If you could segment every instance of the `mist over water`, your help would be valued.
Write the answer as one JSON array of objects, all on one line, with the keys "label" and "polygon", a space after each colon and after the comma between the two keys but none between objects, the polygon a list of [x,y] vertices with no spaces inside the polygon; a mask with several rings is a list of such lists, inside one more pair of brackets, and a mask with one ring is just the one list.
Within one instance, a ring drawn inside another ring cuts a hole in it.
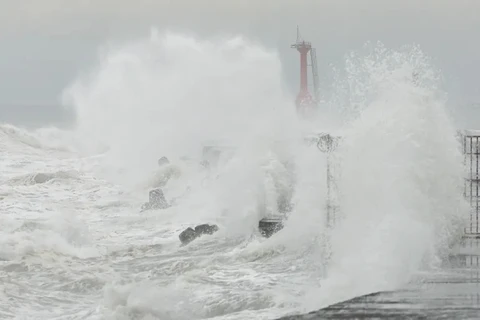
[{"label": "mist over water", "polygon": [[[440,89],[441,75],[418,47],[407,47],[397,52],[377,44],[348,55],[328,100],[329,110],[320,110],[315,118],[303,120],[296,117],[293,97],[284,93],[279,54],[241,37],[229,39],[198,39],[180,34],[153,30],[148,37],[131,43],[104,48],[97,64],[65,91],[65,103],[76,113],[76,126],[72,133],[59,131],[25,132],[13,127],[2,127],[0,141],[20,158],[28,156],[32,163],[21,170],[77,170],[81,173],[42,186],[32,185],[15,187],[24,198],[27,188],[40,188],[42,201],[57,208],[68,212],[68,228],[55,224],[52,238],[68,242],[59,253],[52,239],[38,250],[30,239],[29,256],[50,250],[54,258],[35,276],[43,282],[59,264],[55,254],[76,256],[71,277],[85,273],[97,274],[89,294],[75,299],[91,310],[90,318],[127,319],[190,319],[220,317],[224,319],[270,319],[283,314],[313,309],[361,294],[400,288],[422,270],[435,268],[461,230],[468,208],[462,197],[463,173],[461,152],[445,104],[445,93]],[[338,147],[329,157],[334,162],[339,214],[335,227],[328,229],[326,222],[326,156],[314,145],[306,145],[302,137],[313,132],[329,132],[342,137]],[[178,197],[173,207],[163,211],[137,212],[146,197],[160,156],[168,156],[182,174],[164,188],[168,199]],[[259,218],[276,213],[277,197],[292,189],[293,208],[283,230],[266,240],[256,231]],[[186,227],[201,223],[218,223],[220,232],[197,240],[186,247],[178,248],[178,233]],[[233,153],[209,170],[201,166],[199,156],[204,145],[232,146]],[[0,241],[8,244],[9,256],[22,257],[19,232],[6,230]],[[19,168],[10,163],[2,164],[11,172],[5,188],[21,183]],[[49,233],[50,224],[42,224],[42,237]],[[16,215],[31,217],[17,208]],[[62,306],[66,311],[72,306],[65,302]],[[11,204],[19,199],[9,195]],[[92,252],[84,262],[85,251]],[[63,295],[62,289],[50,294]],[[64,142],[69,148],[57,147]]]},{"label": "mist over water", "polygon": [[[77,131],[86,139],[89,147],[108,148],[113,163],[129,169],[152,167],[153,160],[165,155],[178,158],[211,141],[226,144],[238,145],[254,139],[258,141],[280,139],[291,136],[290,132],[295,123],[291,121],[295,115],[291,97],[285,96],[282,90],[281,73],[281,64],[277,54],[252,44],[246,39],[240,37],[223,40],[200,40],[173,33],[159,33],[153,30],[148,38],[137,41],[120,48],[105,48],[98,65],[84,80],[75,83],[66,93],[66,101],[73,101],[77,120]],[[135,171],[131,174],[145,179],[145,173]]]}]

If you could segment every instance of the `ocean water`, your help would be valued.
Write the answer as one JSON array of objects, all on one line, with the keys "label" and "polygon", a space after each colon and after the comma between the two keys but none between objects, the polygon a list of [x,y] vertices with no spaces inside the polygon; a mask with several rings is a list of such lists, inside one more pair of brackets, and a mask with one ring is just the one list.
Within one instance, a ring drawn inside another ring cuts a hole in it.
[{"label": "ocean water", "polygon": [[[297,119],[292,96],[286,93],[281,80],[282,70],[279,54],[241,37],[229,39],[204,39],[155,31],[138,41],[103,48],[97,64],[64,90],[65,106],[75,112],[76,122],[72,129],[45,128],[28,130],[8,124],[0,125],[0,226],[0,318],[12,319],[272,319],[288,314],[305,312],[366,293],[399,288],[418,276],[419,272],[435,272],[462,229],[469,210],[462,197],[463,172],[461,151],[445,103],[445,93],[440,87],[440,74],[416,46],[393,52],[378,44],[348,55],[326,102],[310,120]],[[302,139],[313,132],[328,132],[343,138],[329,161],[335,162],[336,197],[340,210],[334,228],[326,225],[326,155]],[[175,204],[168,209],[139,212],[158,173],[157,159],[166,155],[180,175],[169,181],[164,188],[165,196]],[[283,230],[266,240],[257,231],[258,220],[275,212],[278,197],[291,193],[293,208]],[[216,223],[220,229],[216,234],[202,237],[182,247],[177,236],[185,228],[203,223]],[[227,151],[215,166],[202,166],[201,152],[204,145],[223,146]]]}]

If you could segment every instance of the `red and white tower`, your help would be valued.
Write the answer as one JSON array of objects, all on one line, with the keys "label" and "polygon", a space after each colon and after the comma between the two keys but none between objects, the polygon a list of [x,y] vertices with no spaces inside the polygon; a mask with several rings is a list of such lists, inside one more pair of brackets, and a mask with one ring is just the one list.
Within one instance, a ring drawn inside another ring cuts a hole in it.
[{"label": "red and white tower", "polygon": [[[311,43],[305,41],[301,38],[298,26],[297,27],[297,39],[295,44],[291,45],[291,48],[295,48],[300,54],[300,90],[296,99],[296,104],[297,110],[300,114],[304,114],[314,110],[317,105],[318,97],[318,77],[316,59],[316,52],[315,48],[312,48]],[[312,71],[313,87],[313,96],[310,94],[308,86],[308,54],[310,53]]]}]

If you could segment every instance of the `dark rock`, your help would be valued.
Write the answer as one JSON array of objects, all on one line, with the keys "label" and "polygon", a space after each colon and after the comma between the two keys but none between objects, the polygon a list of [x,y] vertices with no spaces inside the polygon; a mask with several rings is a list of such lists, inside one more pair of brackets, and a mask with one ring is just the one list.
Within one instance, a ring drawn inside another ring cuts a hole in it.
[{"label": "dark rock", "polygon": [[195,232],[199,233],[200,234],[210,234],[210,235],[217,231],[218,231],[218,226],[214,225],[203,224],[195,227]]},{"label": "dark rock", "polygon": [[162,166],[170,163],[169,159],[166,157],[164,156],[160,158],[157,163],[158,163],[158,166]]},{"label": "dark rock", "polygon": [[282,217],[272,217],[270,218],[265,218],[259,221],[259,228],[262,235],[267,238],[271,236],[275,233],[281,230],[284,226]]},{"label": "dark rock", "polygon": [[201,225],[197,225],[194,230],[190,227],[183,231],[179,236],[180,242],[181,240],[182,245],[185,245],[189,243],[202,235],[207,234],[211,235],[212,234],[219,230],[218,226],[216,225],[203,224]]},{"label": "dark rock", "polygon": [[150,203],[154,206],[164,206],[167,202],[164,195],[163,191],[160,189],[154,189],[149,192],[149,203]]},{"label": "dark rock", "polygon": [[198,233],[193,229],[189,227],[185,230],[179,235],[179,240],[180,238],[181,243],[185,245],[189,243],[201,235]]},{"label": "dark rock", "polygon": [[142,211],[146,210],[155,209],[165,209],[169,207],[171,207],[170,206],[165,198],[164,194],[162,190],[158,188],[159,189],[154,189],[149,192],[149,202],[142,205]]}]

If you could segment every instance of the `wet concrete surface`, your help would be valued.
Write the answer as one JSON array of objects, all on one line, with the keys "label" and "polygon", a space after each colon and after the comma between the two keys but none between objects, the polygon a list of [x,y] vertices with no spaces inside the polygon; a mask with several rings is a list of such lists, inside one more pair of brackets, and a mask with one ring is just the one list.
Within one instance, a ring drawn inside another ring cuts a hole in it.
[{"label": "wet concrete surface", "polygon": [[381,292],[363,296],[339,303],[320,310],[303,315],[285,317],[281,320],[348,319],[466,319],[480,319],[480,282],[470,283],[460,282],[436,283],[424,284],[418,287],[394,292]]},{"label": "wet concrete surface", "polygon": [[470,319],[480,319],[480,255],[462,252],[463,253],[453,255],[443,270],[422,275],[415,282],[408,285],[402,290],[390,292],[378,292],[344,301],[307,314],[284,317],[280,320],[305,320],[328,319],[457,319],[465,320]]}]

